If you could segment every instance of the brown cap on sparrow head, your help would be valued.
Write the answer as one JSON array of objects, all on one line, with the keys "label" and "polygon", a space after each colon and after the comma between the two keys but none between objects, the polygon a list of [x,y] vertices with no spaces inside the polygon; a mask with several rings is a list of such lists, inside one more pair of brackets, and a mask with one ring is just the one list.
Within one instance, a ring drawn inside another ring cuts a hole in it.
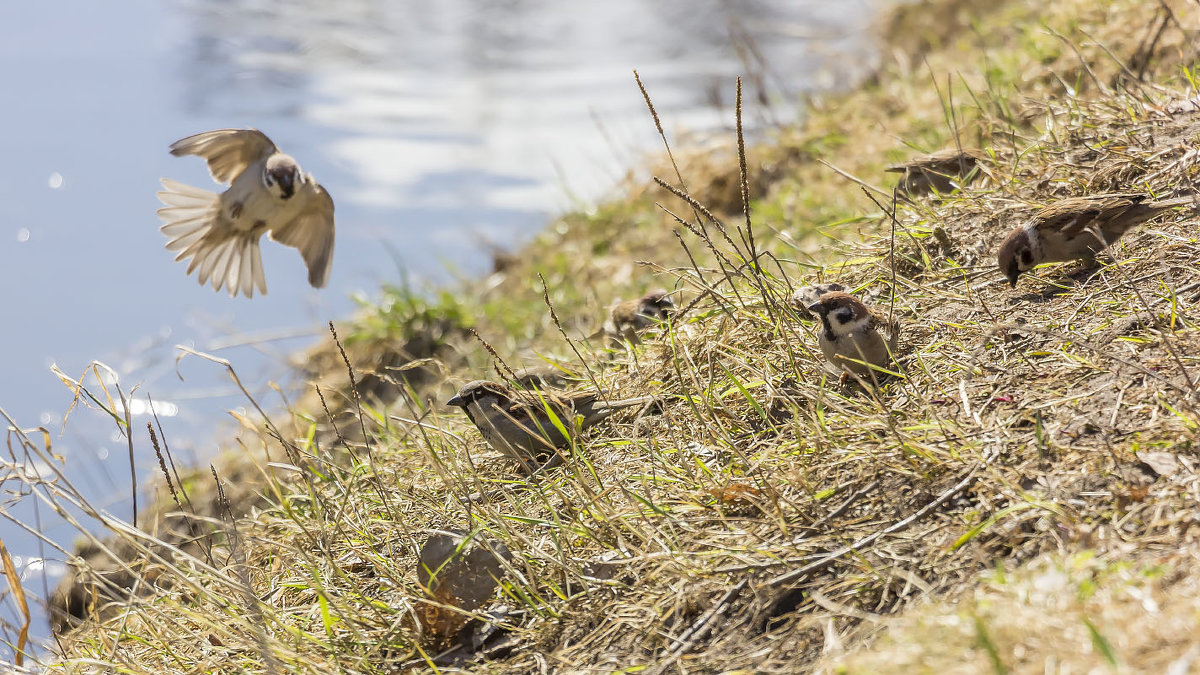
[{"label": "brown cap on sparrow head", "polygon": [[818,336],[818,342],[826,359],[844,371],[859,376],[870,376],[875,369],[889,369],[898,346],[899,327],[897,323],[888,320],[870,309],[855,297],[839,290],[822,294],[819,299],[807,308],[820,318],[823,326]]},{"label": "brown cap on sparrow head", "polygon": [[1001,244],[997,254],[998,267],[1014,288],[1020,274],[1042,263],[1088,260],[1116,241],[1132,228],[1169,209],[1194,204],[1194,199],[1187,197],[1151,202],[1148,195],[1137,193],[1107,194],[1069,198],[1054,202],[1037,211],[1026,223],[1013,229]]},{"label": "brown cap on sparrow head", "polygon": [[334,204],[328,193],[308,175],[304,174],[293,158],[281,152],[267,136],[256,129],[225,129],[200,133],[180,140],[169,146],[173,156],[196,155],[206,159],[213,179],[230,186],[221,195],[164,178],[158,196],[165,205],[157,212],[164,223],[160,230],[170,238],[166,249],[177,252],[176,260],[191,259],[186,273],[197,272],[201,285],[211,282],[215,291],[226,287],[231,297],[240,293],[251,298],[256,288],[261,295],[267,292],[259,244],[264,232],[273,240],[298,249],[307,266],[310,285],[324,288],[330,273],[334,244]]}]

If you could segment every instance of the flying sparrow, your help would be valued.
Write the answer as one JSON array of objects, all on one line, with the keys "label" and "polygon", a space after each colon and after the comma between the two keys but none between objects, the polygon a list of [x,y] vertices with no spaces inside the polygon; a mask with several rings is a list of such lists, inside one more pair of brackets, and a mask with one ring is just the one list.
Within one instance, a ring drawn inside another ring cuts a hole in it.
[{"label": "flying sparrow", "polygon": [[609,318],[604,327],[604,332],[614,339],[624,339],[635,344],[640,341],[637,334],[647,328],[668,320],[674,312],[676,308],[668,292],[660,288],[649,292],[637,299],[617,302],[611,306]]},{"label": "flying sparrow", "polygon": [[808,308],[817,303],[822,295],[832,292],[843,292],[847,289],[839,283],[828,283],[826,284],[815,284],[797,289],[792,295],[791,300],[793,306],[803,318],[808,319],[814,318]]},{"label": "flying sparrow", "polygon": [[334,247],[334,204],[329,194],[309,175],[305,175],[292,157],[281,152],[267,136],[256,129],[225,129],[196,134],[172,143],[170,150],[174,156],[196,155],[206,159],[213,179],[230,187],[221,195],[164,178],[158,196],[165,206],[156,211],[164,223],[160,230],[170,238],[166,248],[177,252],[176,261],[190,258],[186,273],[197,271],[201,286],[211,281],[214,290],[228,289],[229,295],[252,297],[256,287],[262,295],[267,292],[259,245],[262,234],[268,233],[271,239],[299,250],[307,266],[312,287],[324,287],[329,277]]},{"label": "flying sparrow", "polygon": [[1024,224],[1012,230],[1001,245],[997,255],[999,268],[1014,288],[1021,273],[1043,263],[1090,259],[1117,240],[1133,227],[1169,209],[1194,204],[1191,196],[1160,201],[1149,201],[1148,195],[1131,193],[1127,194],[1107,194],[1063,199],[1052,203],[1039,210]]},{"label": "flying sparrow", "polygon": [[864,377],[870,377],[874,367],[887,369],[890,365],[898,347],[899,326],[895,321],[891,321],[873,311],[856,298],[844,292],[835,291],[824,294],[807,308],[820,317],[823,327],[818,336],[818,341],[825,358],[848,374]]},{"label": "flying sparrow", "polygon": [[457,394],[446,402],[449,406],[461,407],[490,446],[518,460],[525,469],[530,470],[530,462],[570,445],[570,436],[576,429],[576,418],[581,418],[578,429],[587,429],[617,410],[647,404],[656,399],[652,396],[621,400],[605,400],[596,393],[584,392],[558,394],[542,390],[519,392],[505,385],[490,381],[478,380],[464,385]]},{"label": "flying sparrow", "polygon": [[887,167],[886,171],[904,174],[896,188],[902,192],[913,196],[931,192],[948,193],[966,181],[976,179],[980,172],[975,171],[979,161],[985,157],[980,150],[950,148],[927,155],[911,159],[903,163]]}]

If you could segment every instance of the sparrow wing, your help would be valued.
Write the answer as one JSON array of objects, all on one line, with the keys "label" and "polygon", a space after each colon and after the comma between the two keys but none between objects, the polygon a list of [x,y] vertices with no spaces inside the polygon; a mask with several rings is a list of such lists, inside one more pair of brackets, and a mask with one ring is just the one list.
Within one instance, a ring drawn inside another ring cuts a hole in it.
[{"label": "sparrow wing", "polygon": [[1067,238],[1076,237],[1085,230],[1097,225],[1102,226],[1104,221],[1119,216],[1132,206],[1144,200],[1146,196],[1138,194],[1108,194],[1089,197],[1064,199],[1041,209],[1035,216],[1039,228],[1060,233]]},{"label": "sparrow wing", "polygon": [[321,288],[326,285],[331,269],[335,236],[334,206],[332,198],[324,188],[312,180],[311,175],[294,198],[304,199],[305,203],[298,215],[288,222],[273,229],[269,234],[272,240],[298,249],[309,271],[309,282],[313,287]]},{"label": "sparrow wing", "polygon": [[581,426],[587,428],[608,416],[615,408],[607,408],[601,403],[597,394],[585,391],[566,393],[540,390],[531,393],[534,398],[527,403],[538,411],[539,417],[547,417],[547,406],[568,431],[574,428],[576,416],[582,417]]},{"label": "sparrow wing", "polygon": [[1056,232],[1066,238],[1074,238],[1094,223],[1099,212],[1095,205],[1087,204],[1064,205],[1059,203],[1047,207],[1038,212],[1036,216],[1038,229],[1048,232]]},{"label": "sparrow wing", "polygon": [[524,432],[532,437],[547,449],[558,447],[569,441],[570,435],[574,427],[574,412],[555,397],[547,392],[530,391],[524,400],[514,400],[498,407],[500,414],[511,422],[521,427]]},{"label": "sparrow wing", "polygon": [[889,348],[894,354],[899,343],[900,325],[899,321],[893,316],[889,317],[879,312],[871,310],[871,327],[882,335]]},{"label": "sparrow wing", "polygon": [[246,169],[250,164],[270,156],[278,151],[277,147],[265,134],[255,129],[222,129],[202,133],[187,137],[175,142],[170,147],[171,154],[175,156],[194,155],[204,158],[214,179],[221,183],[229,183]]},{"label": "sparrow wing", "polygon": [[656,396],[645,396],[623,399],[606,399],[596,394],[590,394],[586,396],[582,396],[575,403],[575,411],[583,417],[582,427],[587,428],[606,418],[614,412],[621,409],[640,406],[645,406],[657,400]]},{"label": "sparrow wing", "polygon": [[901,173],[911,170],[930,171],[951,176],[959,176],[966,175],[975,165],[981,153],[977,150],[967,149],[948,148],[910,159],[902,163],[888,166],[884,171]]},{"label": "sparrow wing", "polygon": [[927,157],[927,164],[930,169],[958,175],[964,174],[972,168],[978,160],[980,152],[972,149],[947,148],[931,154]]}]

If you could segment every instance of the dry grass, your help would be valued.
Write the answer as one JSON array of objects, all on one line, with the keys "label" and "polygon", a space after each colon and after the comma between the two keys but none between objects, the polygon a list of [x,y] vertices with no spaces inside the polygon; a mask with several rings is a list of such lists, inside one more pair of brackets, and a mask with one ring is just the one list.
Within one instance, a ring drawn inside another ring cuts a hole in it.
[{"label": "dry grass", "polygon": [[886,629],[868,650],[852,654],[832,653],[814,670],[853,673],[904,672],[975,673],[986,672],[1089,672],[1130,670],[1140,672],[1189,672],[1200,653],[1196,640],[1198,578],[1190,569],[1196,564],[1194,547],[1185,552],[1160,551],[1148,556],[1121,552],[1111,556],[1115,561],[1086,552],[1069,555],[1047,555],[1014,570],[986,573],[977,585],[952,602],[931,603],[880,624]]},{"label": "dry grass", "polygon": [[[333,375],[320,375],[326,403],[306,402],[241,442],[273,460],[256,480],[267,500],[229,505],[219,497],[190,532],[212,532],[202,554],[95,513],[143,561],[129,568],[139,594],[71,633],[51,665],[64,670],[374,672],[446,669],[417,618],[428,598],[415,577],[418,548],[432,530],[479,531],[511,550],[497,603],[485,611],[502,629],[471,669],[493,672],[677,672],[960,669],[1030,670],[1052,657],[1070,666],[1168,664],[1190,652],[1195,622],[1194,515],[1200,333],[1190,310],[1200,296],[1195,213],[1170,213],[1121,241],[1096,271],[1068,265],[1041,268],[1010,291],[995,269],[993,252],[1005,232],[1038,204],[1064,196],[1131,188],[1169,196],[1192,192],[1200,147],[1200,113],[1163,114],[1163,104],[1186,93],[1194,11],[1179,4],[1147,59],[1138,56],[1164,15],[1152,3],[1075,1],[1046,4],[1013,0],[959,35],[951,31],[923,48],[924,63],[891,62],[867,89],[817,106],[807,122],[741,161],[733,150],[722,172],[692,177],[690,160],[679,162],[694,205],[662,190],[642,191],[598,214],[569,216],[537,243],[542,255],[522,258],[462,297],[404,309],[411,341],[384,365],[370,347],[396,338],[385,307],[361,321],[369,330],[348,338],[355,379],[377,379],[362,400]],[[527,480],[487,447],[463,418],[430,401],[490,366],[485,352],[435,317],[442,311],[481,318],[478,331],[513,365],[549,357],[622,397],[657,394],[657,412],[625,412],[579,438],[566,465]],[[786,301],[795,286],[820,278],[842,282],[900,318],[904,328],[900,376],[871,386],[841,385],[820,359],[813,328]],[[895,219],[820,159],[870,183],[911,144],[929,151],[956,138],[992,152],[991,179],[941,199],[899,203]],[[599,324],[582,310],[658,284],[681,288],[689,311],[634,350],[609,352],[579,340]],[[748,217],[740,213],[746,170],[766,176]],[[34,485],[49,501],[74,499],[65,480]],[[1144,617],[1164,617],[1156,631],[1130,631],[1133,601]],[[561,324],[549,318],[536,271],[542,273]],[[636,259],[654,260],[655,278],[643,278]],[[707,205],[724,223],[696,214]],[[1061,643],[1039,638],[1058,629]]]}]

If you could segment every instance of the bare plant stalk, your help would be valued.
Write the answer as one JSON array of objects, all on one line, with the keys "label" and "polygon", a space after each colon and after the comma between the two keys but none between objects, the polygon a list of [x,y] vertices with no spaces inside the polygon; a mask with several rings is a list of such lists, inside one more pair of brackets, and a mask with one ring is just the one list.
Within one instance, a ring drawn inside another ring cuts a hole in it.
[{"label": "bare plant stalk", "polygon": [[369,459],[372,453],[369,436],[365,427],[360,395],[357,382],[353,368],[341,342],[337,334],[333,321],[329,321],[328,326],[333,339],[346,366],[349,378],[350,386],[350,390],[356,407],[357,415]]},{"label": "bare plant stalk", "polygon": [[267,638],[266,624],[258,597],[253,591],[247,570],[245,554],[229,502],[215,467],[210,464],[210,469],[215,482],[222,514],[226,527],[226,535],[229,542],[230,552],[238,578],[244,607],[251,619],[254,630],[254,640],[268,673],[281,673],[281,668],[272,650]]},{"label": "bare plant stalk", "polygon": [[[633,73],[638,87],[642,94],[655,125],[657,131],[663,143],[674,170],[681,186],[686,193],[687,190],[686,184],[673,153],[658,114],[654,106],[646,88],[643,83],[637,70],[634,68]],[[702,224],[700,214],[696,213],[697,224]]]},{"label": "bare plant stalk", "polygon": [[749,258],[757,268],[757,257],[750,208],[750,195],[743,125],[742,108],[742,80],[739,76],[736,81],[736,130],[739,164],[739,184],[747,237]]},{"label": "bare plant stalk", "polygon": [[553,323],[560,334],[574,353],[587,374],[589,379],[599,395],[607,400],[607,395],[600,386],[593,371],[568,335],[563,327],[559,318],[549,297],[549,292],[547,283],[543,275],[539,272],[538,277],[543,288],[543,299],[549,311]]},{"label": "bare plant stalk", "polygon": [[10,591],[15,599],[22,616],[22,622],[17,639],[17,643],[14,647],[14,663],[19,669],[23,664],[31,620],[31,615],[20,577],[2,540],[0,540],[0,560],[2,560],[4,575],[7,579]]},{"label": "bare plant stalk", "polygon": [[497,372],[505,379],[515,381],[517,378],[513,371],[490,343],[481,336],[475,328],[468,329],[476,339],[494,359]]}]

